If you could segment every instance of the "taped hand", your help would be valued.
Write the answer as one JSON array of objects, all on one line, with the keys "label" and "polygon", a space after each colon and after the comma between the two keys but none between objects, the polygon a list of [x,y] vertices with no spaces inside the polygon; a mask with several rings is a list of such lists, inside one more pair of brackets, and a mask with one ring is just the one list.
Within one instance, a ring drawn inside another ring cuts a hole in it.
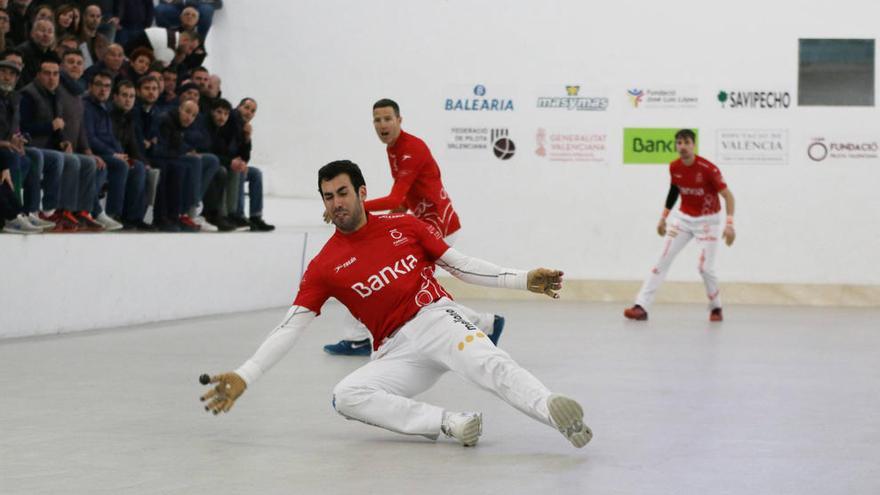
[{"label": "taped hand", "polygon": [[528,272],[527,277],[527,287],[529,291],[544,294],[555,299],[559,299],[559,295],[556,291],[561,290],[563,271],[542,268],[538,268]]},{"label": "taped hand", "polygon": [[199,398],[202,402],[210,400],[204,409],[216,415],[221,412],[227,412],[231,409],[235,402],[243,393],[247,386],[243,379],[234,372],[229,372],[211,377],[211,384],[217,385]]}]

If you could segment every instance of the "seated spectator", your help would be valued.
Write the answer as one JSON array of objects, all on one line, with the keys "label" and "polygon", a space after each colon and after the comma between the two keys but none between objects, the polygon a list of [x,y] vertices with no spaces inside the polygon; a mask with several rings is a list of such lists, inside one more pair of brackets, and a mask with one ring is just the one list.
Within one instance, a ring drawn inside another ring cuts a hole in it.
[{"label": "seated spectator", "polygon": [[[183,181],[195,158],[188,154],[191,150],[184,138],[184,132],[195,120],[199,112],[197,103],[189,100],[181,103],[177,109],[172,109],[160,117],[158,138],[153,154],[153,163],[161,169],[160,181],[154,211],[154,224],[159,230],[167,232],[176,232],[180,231],[195,232],[201,229],[191,219],[182,214],[181,206],[183,198]],[[197,157],[194,162],[199,163]]]},{"label": "seated spectator", "polygon": [[31,82],[39,69],[40,63],[47,55],[51,53],[55,40],[54,25],[53,21],[41,19],[35,22],[30,34],[30,39],[16,47],[23,55],[24,66],[22,70],[21,80],[21,84],[25,85]]},{"label": "seated spectator", "polygon": [[214,100],[222,96],[222,88],[221,90],[222,81],[220,77],[216,74],[212,74],[209,79],[207,89],[205,93],[209,100]]},{"label": "seated spectator", "polygon": [[0,183],[0,215],[3,221],[4,231],[16,233],[27,233],[40,232],[44,227],[42,222],[32,222],[14,191],[12,175],[13,171],[25,182],[30,195],[39,194],[39,171],[25,155],[24,145],[25,141],[18,128],[17,116],[18,112],[14,89],[21,68],[9,61],[0,61],[0,170],[2,170],[2,183]]},{"label": "seated spectator", "polygon": [[[63,142],[68,144],[65,148],[65,166],[62,181],[78,183],[77,189],[70,188],[71,194],[76,191],[76,195],[66,199],[62,196],[62,205],[66,204],[69,211],[74,212],[79,224],[80,230],[103,230],[103,226],[91,219],[90,211],[92,211],[97,200],[98,166],[101,170],[101,184],[105,181],[106,165],[100,157],[95,156],[90,147],[84,125],[84,105],[82,99],[85,88],[81,83],[84,70],[84,58],[79,49],[65,51],[62,57],[60,83],[57,92],[61,107],[61,115],[65,124],[61,131]],[[76,167],[72,167],[67,154],[74,155]]]},{"label": "seated spectator", "polygon": [[66,35],[77,36],[79,32],[79,27],[81,14],[79,10],[75,5],[69,4],[63,4],[58,7],[55,12],[55,16],[56,38],[60,38]]},{"label": "seated spectator", "polygon": [[152,155],[158,140],[158,131],[159,111],[157,103],[160,92],[161,72],[158,77],[151,74],[141,78],[137,84],[137,95],[135,115],[136,134],[139,140],[137,144],[140,148],[140,154],[145,157],[145,165],[147,165],[146,200],[148,205],[154,205],[160,172],[152,163]]},{"label": "seated spectator", "polygon": [[163,91],[160,94],[158,104],[163,111],[173,108],[177,108],[179,106],[179,102],[177,92],[177,86],[178,76],[176,68],[170,66],[162,70]]},{"label": "seated spectator", "polygon": [[149,46],[149,42],[146,37],[145,30],[153,24],[154,16],[154,4],[153,0],[120,0],[121,7],[120,24],[119,29],[116,34],[115,42],[120,44],[125,48],[127,53],[131,54],[136,47],[143,46]]},{"label": "seated spectator", "polygon": [[111,75],[114,84],[126,78],[126,74],[128,69],[126,65],[124,51],[121,45],[114,43],[108,46],[101,61],[87,68],[84,77],[87,84],[90,82],[94,74],[101,72],[105,72]]},{"label": "seated spectator", "polygon": [[[136,97],[134,84],[126,80],[114,86],[112,96],[112,109],[110,113],[114,134],[129,162],[140,162],[144,167],[146,172],[149,167],[141,148],[139,144],[143,139],[138,130],[135,115],[133,111]],[[134,208],[123,213],[122,219],[125,230],[136,230],[149,231],[156,230],[151,226],[144,223],[143,219],[146,212],[147,202],[143,192],[145,186],[141,185],[140,197],[142,201]]]},{"label": "seated spectator", "polygon": [[[106,213],[122,227],[121,221],[135,222],[142,217],[141,208],[144,197],[145,171],[144,163],[132,159],[124,152],[113,131],[111,115],[107,106],[112,86],[112,75],[102,72],[95,75],[89,84],[88,95],[83,99],[85,108],[84,122],[91,150],[107,164],[107,173],[108,191],[106,207]],[[102,211],[99,203],[92,214]]]},{"label": "seated spectator", "polygon": [[132,83],[136,83],[141,78],[147,75],[151,66],[155,60],[151,49],[140,47],[133,51],[129,57],[129,62],[125,75]]},{"label": "seated spectator", "polygon": [[[190,153],[199,159],[199,165],[190,169],[192,173],[188,174],[184,182],[184,188],[185,194],[183,207],[186,214],[201,225],[205,225],[198,216],[198,206],[203,199],[214,176],[220,168],[220,163],[218,158],[210,152],[211,142],[207,129],[208,113],[200,111],[194,122],[187,128],[184,134],[187,145],[194,150]],[[180,102],[193,101],[198,105],[200,98],[199,87],[193,83],[185,83],[180,89]]]},{"label": "seated spectator", "polygon": [[[247,181],[249,201],[249,223],[251,231],[271,231],[275,229],[274,225],[267,224],[262,218],[263,200],[262,173],[258,168],[248,165],[244,173],[245,180],[241,180],[239,188],[239,198],[234,221],[241,222],[244,218],[244,182]],[[251,123],[257,111],[257,102],[252,98],[243,98],[234,113],[234,118],[241,131],[241,138],[244,143],[242,157],[246,162],[250,162],[252,127]]]},{"label": "seated spectator", "polygon": [[177,45],[175,49],[175,55],[169,65],[176,67],[178,74],[178,80],[184,80],[189,78],[192,70],[202,65],[207,55],[207,54],[199,39],[198,35],[193,31],[182,31],[177,38]]},{"label": "seated spectator", "polygon": [[[64,153],[64,141],[62,130],[67,123],[63,120],[58,90],[60,79],[59,61],[53,53],[41,62],[37,76],[32,82],[24,86],[20,92],[20,114],[21,130],[29,136],[29,146],[24,150],[31,162],[42,166],[42,184],[44,195],[42,199],[43,212],[39,214],[41,218],[50,220],[64,229],[70,226],[64,220],[69,220],[64,210],[69,205],[59,205],[61,198],[76,197],[78,184],[61,180],[65,166],[77,167],[75,158]],[[40,201],[36,198],[28,199],[27,189],[25,189],[24,207],[28,213],[37,213]]]},{"label": "seated spectator", "polygon": [[112,42],[109,39],[98,31],[102,18],[101,7],[91,4],[86,7],[83,11],[83,17],[80,29],[79,37],[81,45],[80,47],[85,59],[86,69],[103,59],[104,53]]},{"label": "seated spectator", "polygon": [[79,50],[80,43],[75,35],[70,34],[66,34],[58,38],[54,49],[56,54],[60,57],[63,56],[63,53],[68,50]]},{"label": "seated spectator", "polygon": [[210,118],[208,122],[208,131],[211,141],[211,152],[218,157],[222,166],[212,181],[205,198],[205,218],[207,222],[216,226],[219,231],[229,231],[239,227],[228,220],[229,212],[235,211],[240,177],[240,170],[243,162],[239,154],[239,143],[236,131],[229,119],[232,109],[231,105],[226,99],[217,99],[212,102],[210,108]]},{"label": "seated spectator", "polygon": [[9,35],[11,30],[10,17],[8,13],[4,10],[0,10],[0,52],[4,51],[9,47],[13,46],[12,41]]},{"label": "seated spectator", "polygon": [[[210,0],[160,0],[155,10],[156,20],[156,25],[162,27],[172,29],[179,29],[185,21],[190,26],[197,25],[198,31],[202,37],[206,37],[211,27],[215,6],[215,2]],[[195,14],[189,13],[185,20],[183,15],[186,10],[193,10]]]}]

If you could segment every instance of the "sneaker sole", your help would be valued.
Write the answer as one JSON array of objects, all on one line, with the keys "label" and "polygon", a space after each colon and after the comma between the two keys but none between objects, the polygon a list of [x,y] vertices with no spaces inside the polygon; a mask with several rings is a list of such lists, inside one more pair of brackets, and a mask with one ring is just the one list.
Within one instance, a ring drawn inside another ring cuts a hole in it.
[{"label": "sneaker sole", "polygon": [[482,432],[482,413],[479,413],[467,422],[462,432],[461,438],[457,438],[464,447],[470,447],[476,445]]},{"label": "sneaker sole", "polygon": [[552,421],[558,430],[577,448],[581,448],[591,441],[593,435],[591,429],[583,423],[583,410],[579,403],[572,399],[565,396],[553,394],[548,400],[548,407]]},{"label": "sneaker sole", "polygon": [[505,324],[505,319],[503,316],[495,315],[493,323],[493,333],[489,337],[492,342],[497,346],[498,341],[503,332]]}]

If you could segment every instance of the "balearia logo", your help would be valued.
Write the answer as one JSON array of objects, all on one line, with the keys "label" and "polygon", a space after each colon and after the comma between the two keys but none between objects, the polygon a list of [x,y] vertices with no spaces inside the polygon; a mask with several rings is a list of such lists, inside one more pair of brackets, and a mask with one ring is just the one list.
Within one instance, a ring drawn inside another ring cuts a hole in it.
[{"label": "balearia logo", "polygon": [[417,258],[413,255],[410,255],[395,262],[393,266],[388,266],[384,267],[376,274],[369,276],[366,282],[357,282],[350,287],[363,298],[366,298],[382,289],[389,284],[401,277],[411,272],[416,266],[418,262]]},{"label": "balearia logo", "polygon": [[487,90],[484,85],[478,84],[473,87],[473,97],[463,98],[447,98],[445,101],[445,111],[514,111],[514,106],[513,100],[504,98],[495,98],[487,97]]},{"label": "balearia logo", "polygon": [[[624,164],[667,164],[679,157],[675,145],[675,135],[679,128],[624,128]],[[699,141],[699,134],[697,129],[691,128],[697,136]],[[695,147],[695,152],[698,152],[698,147]]]},{"label": "balearia logo", "polygon": [[791,103],[791,94],[787,91],[766,91],[720,90],[717,96],[717,98],[722,108],[729,109],[786,109],[790,107]]},{"label": "balearia logo", "polygon": [[810,159],[817,162],[823,161],[827,159],[846,160],[854,160],[877,159],[880,154],[880,144],[876,141],[868,140],[860,141],[829,140],[824,137],[818,137],[812,139],[807,148],[807,154]]},{"label": "balearia logo", "polygon": [[509,131],[505,127],[491,130],[491,138],[493,145],[493,152],[496,157],[502,160],[507,160],[513,157],[515,153],[515,143],[508,137]]},{"label": "balearia logo", "polygon": [[603,111],[608,108],[609,100],[607,97],[599,97],[579,96],[580,86],[576,85],[565,86],[566,92],[566,96],[539,96],[537,99],[537,108],[546,109],[561,109],[581,111]]}]

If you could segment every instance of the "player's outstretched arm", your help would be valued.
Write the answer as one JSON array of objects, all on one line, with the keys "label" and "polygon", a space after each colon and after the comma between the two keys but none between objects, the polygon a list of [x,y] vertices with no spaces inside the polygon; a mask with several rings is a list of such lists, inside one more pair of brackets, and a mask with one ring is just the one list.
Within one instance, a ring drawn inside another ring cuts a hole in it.
[{"label": "player's outstretched arm", "polygon": [[560,297],[555,291],[561,289],[563,272],[556,270],[539,268],[529,271],[501,267],[487,261],[465,255],[453,248],[449,248],[437,261],[437,265],[445,270],[455,277],[465,282],[481,286],[528,290],[537,293],[542,293],[554,298]]},{"label": "player's outstretched arm", "polygon": [[237,400],[244,392],[249,384],[250,386],[283,357],[293,346],[301,333],[311,322],[317,316],[315,312],[303,307],[294,305],[289,310],[280,324],[273,329],[252,357],[233,372],[228,372],[217,375],[211,377],[210,384],[216,384],[213,388],[200,397],[200,401],[209,401],[204,409],[215,414],[229,411]]}]

